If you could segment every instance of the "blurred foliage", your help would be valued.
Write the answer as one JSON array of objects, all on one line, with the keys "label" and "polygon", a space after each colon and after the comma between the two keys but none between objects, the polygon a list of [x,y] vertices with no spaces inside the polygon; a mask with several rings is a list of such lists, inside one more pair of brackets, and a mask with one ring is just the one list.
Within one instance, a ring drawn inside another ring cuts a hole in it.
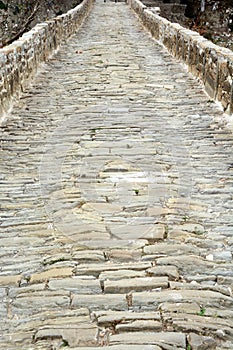
[{"label": "blurred foliage", "polygon": [[0,0],[0,47],[10,43],[25,32],[29,30],[36,24],[43,21],[66,12],[71,8],[79,4],[82,0]]}]

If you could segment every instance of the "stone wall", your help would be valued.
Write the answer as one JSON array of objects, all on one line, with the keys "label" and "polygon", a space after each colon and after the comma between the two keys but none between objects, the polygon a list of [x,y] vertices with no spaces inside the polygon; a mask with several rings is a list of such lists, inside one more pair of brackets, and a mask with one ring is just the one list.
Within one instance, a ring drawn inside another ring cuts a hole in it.
[{"label": "stone wall", "polygon": [[178,24],[172,23],[165,19],[154,13],[138,0],[127,0],[130,6],[141,20],[146,28],[151,32],[152,36],[165,46],[171,54],[186,64],[191,73],[202,81],[207,92],[211,99],[220,102],[225,112],[229,113],[233,113],[233,52],[230,50],[216,45],[201,36],[195,32],[184,28]]},{"label": "stone wall", "polygon": [[0,49],[0,121],[9,109],[15,96],[19,96],[21,90],[28,85],[30,79],[35,73],[41,62],[45,61],[62,42],[64,40],[75,32],[89,12],[92,5],[93,0],[84,0],[81,4],[66,13],[46,22],[37,25],[30,31],[24,34],[21,38],[10,45]]}]

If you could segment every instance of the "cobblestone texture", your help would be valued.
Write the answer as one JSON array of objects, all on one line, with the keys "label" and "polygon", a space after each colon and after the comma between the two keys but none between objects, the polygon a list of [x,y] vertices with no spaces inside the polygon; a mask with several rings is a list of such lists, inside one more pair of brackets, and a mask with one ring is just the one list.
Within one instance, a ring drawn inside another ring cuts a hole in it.
[{"label": "cobblestone texture", "polygon": [[100,346],[114,350],[233,349],[233,326],[232,201],[233,135],[221,122],[221,112],[207,97],[196,81],[160,46],[146,33],[125,3],[96,2],[90,16],[83,27],[43,66],[32,84],[15,105],[6,124],[1,127],[2,134],[1,193],[0,256],[1,262],[0,281],[1,349],[95,349]]}]

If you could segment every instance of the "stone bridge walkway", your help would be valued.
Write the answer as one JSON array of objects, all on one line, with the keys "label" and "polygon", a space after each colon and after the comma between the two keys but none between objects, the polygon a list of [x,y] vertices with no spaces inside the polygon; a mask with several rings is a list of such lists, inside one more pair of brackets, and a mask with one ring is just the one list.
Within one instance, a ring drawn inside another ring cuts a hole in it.
[{"label": "stone bridge walkway", "polygon": [[232,250],[233,244],[232,188],[233,178],[233,134],[221,124],[221,112],[208,98],[196,81],[147,34],[124,3],[96,2],[90,16],[78,33],[44,65],[28,90],[23,93],[19,102],[15,104],[9,119],[1,129],[1,149],[0,298],[0,348],[8,350],[23,349],[95,349],[101,346],[119,350],[233,349],[233,300],[232,296],[233,276]]}]

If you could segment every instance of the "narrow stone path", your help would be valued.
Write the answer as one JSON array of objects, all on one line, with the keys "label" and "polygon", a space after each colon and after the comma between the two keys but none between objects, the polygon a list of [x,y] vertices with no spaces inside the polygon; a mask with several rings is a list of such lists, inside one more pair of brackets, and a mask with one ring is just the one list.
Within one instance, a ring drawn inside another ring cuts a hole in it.
[{"label": "narrow stone path", "polygon": [[233,134],[221,123],[221,112],[207,97],[198,83],[160,46],[146,33],[126,4],[97,1],[89,18],[80,30],[41,69],[31,86],[14,106],[11,116],[6,125],[1,127],[1,165],[0,184],[1,188],[0,259],[0,349],[94,349],[101,346],[113,349],[155,350],[184,349],[233,349],[233,272],[232,253],[233,241],[232,232]]}]

